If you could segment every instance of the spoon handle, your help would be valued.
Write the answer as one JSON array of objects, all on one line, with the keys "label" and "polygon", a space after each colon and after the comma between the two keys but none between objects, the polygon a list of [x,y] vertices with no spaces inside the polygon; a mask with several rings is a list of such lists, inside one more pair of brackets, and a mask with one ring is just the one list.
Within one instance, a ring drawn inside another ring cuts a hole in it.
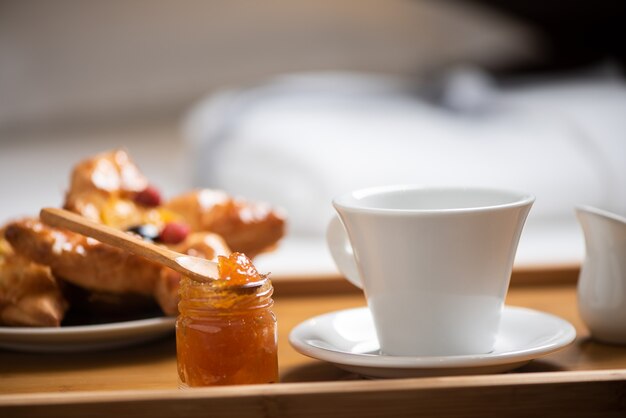
[{"label": "spoon handle", "polygon": [[182,274],[189,274],[188,270],[182,267],[176,262],[176,258],[182,255],[179,253],[147,242],[142,239],[128,233],[92,221],[84,217],[63,209],[55,208],[43,208],[40,213],[40,219],[48,225],[65,229],[96,239],[102,242],[165,265]]}]

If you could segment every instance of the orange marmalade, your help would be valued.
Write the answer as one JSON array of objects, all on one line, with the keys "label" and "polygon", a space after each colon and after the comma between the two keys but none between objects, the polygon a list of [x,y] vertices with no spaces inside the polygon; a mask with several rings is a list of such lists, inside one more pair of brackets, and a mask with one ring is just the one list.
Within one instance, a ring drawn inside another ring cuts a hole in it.
[{"label": "orange marmalade", "polygon": [[246,256],[239,253],[233,253],[228,257],[218,256],[220,279],[213,282],[201,282],[185,277],[181,280],[179,310],[176,328],[178,374],[181,387],[266,383],[278,382],[277,337],[276,318],[271,310],[273,288],[268,278],[259,274]]}]

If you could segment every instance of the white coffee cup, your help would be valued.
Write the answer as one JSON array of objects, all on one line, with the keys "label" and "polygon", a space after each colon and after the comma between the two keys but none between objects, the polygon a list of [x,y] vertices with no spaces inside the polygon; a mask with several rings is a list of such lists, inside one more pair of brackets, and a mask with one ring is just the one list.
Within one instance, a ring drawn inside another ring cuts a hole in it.
[{"label": "white coffee cup", "polygon": [[483,354],[493,350],[519,238],[534,197],[528,194],[502,190],[479,188],[429,188],[401,185],[358,190],[334,198],[333,204],[339,216],[330,222],[327,233],[327,243],[339,270],[354,284],[363,289],[373,318],[382,354],[401,356],[437,356]]}]

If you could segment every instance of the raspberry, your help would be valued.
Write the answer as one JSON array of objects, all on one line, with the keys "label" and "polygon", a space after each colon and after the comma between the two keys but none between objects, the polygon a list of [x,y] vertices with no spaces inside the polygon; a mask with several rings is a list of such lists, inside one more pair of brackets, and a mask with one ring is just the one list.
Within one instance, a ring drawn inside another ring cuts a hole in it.
[{"label": "raspberry", "polygon": [[152,186],[148,186],[143,190],[137,193],[134,197],[134,201],[144,206],[151,207],[159,206],[161,202],[161,195],[159,191],[156,187]]},{"label": "raspberry", "polygon": [[168,222],[162,230],[159,237],[159,241],[166,244],[177,244],[185,240],[190,232],[189,226],[183,223],[177,222]]}]

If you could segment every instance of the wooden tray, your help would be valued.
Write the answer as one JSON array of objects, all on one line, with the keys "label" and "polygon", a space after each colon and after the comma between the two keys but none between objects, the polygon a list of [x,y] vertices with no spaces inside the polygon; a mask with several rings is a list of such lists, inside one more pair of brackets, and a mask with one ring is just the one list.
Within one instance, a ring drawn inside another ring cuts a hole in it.
[{"label": "wooden tray", "polygon": [[318,278],[276,281],[276,313],[279,319],[279,357],[282,383],[271,385],[239,386],[178,390],[174,338],[169,338],[150,344],[111,351],[74,354],[34,354],[0,351],[0,417],[41,416],[85,417],[89,416],[172,417],[239,416],[243,417],[324,416],[348,417],[359,416],[387,416],[391,417],[433,415],[444,417],[529,416],[626,416],[626,347],[604,345],[591,340],[577,313],[575,287],[578,270],[575,265],[555,268],[515,270],[507,301],[509,305],[524,306],[556,314],[573,323],[578,331],[577,341],[568,348],[534,361],[513,372],[496,375],[439,377],[380,380],[365,380],[331,365],[299,355],[288,344],[288,332],[300,322],[314,315],[345,308],[362,306],[366,303],[360,292],[340,278]]}]

